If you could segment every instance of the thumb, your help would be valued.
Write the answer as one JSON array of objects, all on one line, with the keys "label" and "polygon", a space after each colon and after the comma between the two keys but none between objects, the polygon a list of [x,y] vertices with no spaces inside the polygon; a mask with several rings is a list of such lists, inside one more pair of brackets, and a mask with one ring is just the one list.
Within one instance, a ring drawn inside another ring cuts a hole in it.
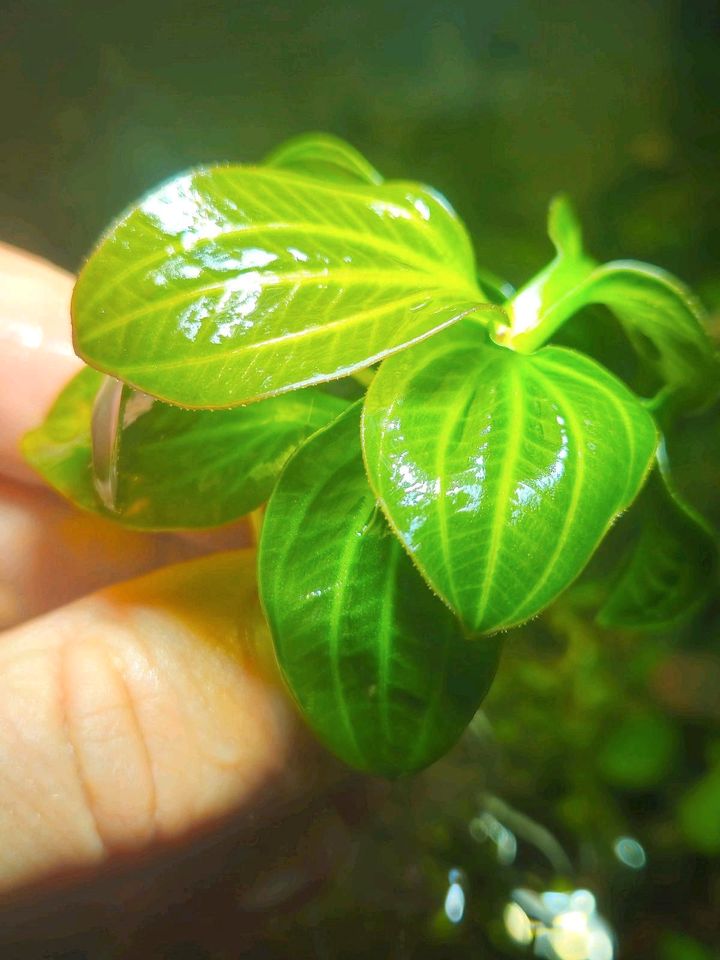
[{"label": "thumb", "polygon": [[2,635],[0,646],[0,895],[98,872],[113,861],[137,858],[199,833],[232,816],[253,824],[277,817],[327,783],[329,764],[302,738],[290,703],[268,677],[268,637],[256,592],[254,551],[246,550],[194,560],[100,592]]}]

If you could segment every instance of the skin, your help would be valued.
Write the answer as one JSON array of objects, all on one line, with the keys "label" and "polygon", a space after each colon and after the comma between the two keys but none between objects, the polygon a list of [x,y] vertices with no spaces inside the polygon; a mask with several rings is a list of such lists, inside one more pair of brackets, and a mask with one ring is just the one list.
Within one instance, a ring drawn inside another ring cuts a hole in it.
[{"label": "skin", "polygon": [[273,671],[266,630],[257,606],[248,529],[242,523],[209,536],[150,535],[131,532],[78,512],[46,490],[19,457],[18,440],[41,420],[59,388],[80,367],[70,348],[69,302],[73,279],[68,273],[29,255],[0,244],[0,629],[0,942],[3,957],[28,956],[51,941],[54,947],[123,945],[121,955],[159,956],[157,945],[179,940],[201,942],[220,956],[233,956],[260,933],[265,916],[287,908],[331,871],[354,813],[348,798],[358,790],[307,738]]}]

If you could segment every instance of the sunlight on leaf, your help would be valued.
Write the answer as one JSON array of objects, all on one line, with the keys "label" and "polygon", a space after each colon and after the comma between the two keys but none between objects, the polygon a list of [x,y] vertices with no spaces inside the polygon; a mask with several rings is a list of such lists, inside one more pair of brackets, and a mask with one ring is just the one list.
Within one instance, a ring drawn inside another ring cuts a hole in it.
[{"label": "sunlight on leaf", "polygon": [[428,581],[473,631],[490,632],[523,622],[540,611],[580,573],[616,516],[633,501],[643,482],[655,450],[656,432],[651,416],[619,380],[590,359],[564,348],[549,347],[527,357],[488,342],[479,328],[462,323],[414,349],[384,362],[368,391],[363,419],[363,443],[369,479],[394,529]]},{"label": "sunlight on leaf", "polygon": [[162,400],[190,407],[226,407],[242,404],[303,386],[344,376],[429,335],[475,311],[502,312],[486,303],[477,285],[471,244],[461,223],[443,199],[428,188],[408,183],[364,184],[327,181],[279,168],[219,166],[192,171],[155,190],[111,228],[80,274],[72,301],[76,350],[90,364]]}]

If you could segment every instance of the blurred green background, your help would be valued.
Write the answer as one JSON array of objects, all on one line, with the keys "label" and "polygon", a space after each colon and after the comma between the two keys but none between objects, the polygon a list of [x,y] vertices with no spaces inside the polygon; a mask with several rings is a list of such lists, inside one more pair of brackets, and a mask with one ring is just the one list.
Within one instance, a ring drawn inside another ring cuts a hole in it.
[{"label": "blurred green background", "polygon": [[691,283],[715,287],[720,246],[720,182],[717,174],[720,143],[720,24],[713,0],[606,0],[601,4],[532,0],[429,2],[242,0],[101,3],[75,0],[2,0],[3,53],[0,70],[3,147],[0,162],[0,234],[74,269],[112,216],[154,184],[188,165],[224,159],[256,161],[283,139],[305,130],[326,129],[350,140],[387,175],[425,180],[446,193],[471,228],[481,262],[517,282],[547,258],[544,219],[548,197],[560,188],[570,191],[580,208],[594,250],[600,258],[621,255],[659,262]]},{"label": "blurred green background", "polygon": [[[539,269],[551,254],[544,230],[547,201],[558,189],[569,192],[579,208],[591,251],[600,259],[630,257],[658,263],[693,285],[716,312],[720,303],[720,15],[713,0],[606,0],[601,4],[531,0],[430,2],[239,0],[110,3],[2,0],[0,236],[75,270],[110,219],[154,184],[190,165],[220,160],[257,161],[282,140],[306,130],[327,130],[352,141],[385,175],[424,180],[446,193],[471,230],[480,263],[517,284]],[[279,917],[257,957],[471,957],[519,956],[502,932],[502,907],[514,883],[542,889],[568,880],[522,844],[517,863],[506,865],[467,828],[486,812],[487,790],[559,835],[576,867],[572,883],[591,886],[631,960],[710,960],[720,942],[720,673],[718,604],[687,627],[658,636],[608,635],[585,622],[581,602],[570,600],[508,643],[505,661],[487,704],[487,725],[450,759],[397,794],[356,847],[352,864],[330,894],[296,918]],[[720,434],[716,412],[689,423],[675,456],[680,485],[711,518],[720,523]],[[450,868],[464,870],[468,907],[462,923],[453,926],[442,913]],[[627,834],[643,842],[648,865],[634,874],[613,855],[613,842]],[[194,942],[190,923],[182,953],[157,946],[153,956],[215,956]]]}]

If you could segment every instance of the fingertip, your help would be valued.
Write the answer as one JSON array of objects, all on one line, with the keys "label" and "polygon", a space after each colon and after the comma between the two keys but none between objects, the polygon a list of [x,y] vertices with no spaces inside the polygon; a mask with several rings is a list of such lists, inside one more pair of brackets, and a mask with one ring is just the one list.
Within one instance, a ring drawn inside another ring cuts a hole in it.
[{"label": "fingertip", "polygon": [[40,258],[0,242],[0,472],[24,481],[37,479],[32,471],[23,463],[19,448],[19,441],[24,433],[41,422],[59,389],[81,367],[81,361],[75,356],[71,342],[70,302],[74,279],[70,273]]}]

